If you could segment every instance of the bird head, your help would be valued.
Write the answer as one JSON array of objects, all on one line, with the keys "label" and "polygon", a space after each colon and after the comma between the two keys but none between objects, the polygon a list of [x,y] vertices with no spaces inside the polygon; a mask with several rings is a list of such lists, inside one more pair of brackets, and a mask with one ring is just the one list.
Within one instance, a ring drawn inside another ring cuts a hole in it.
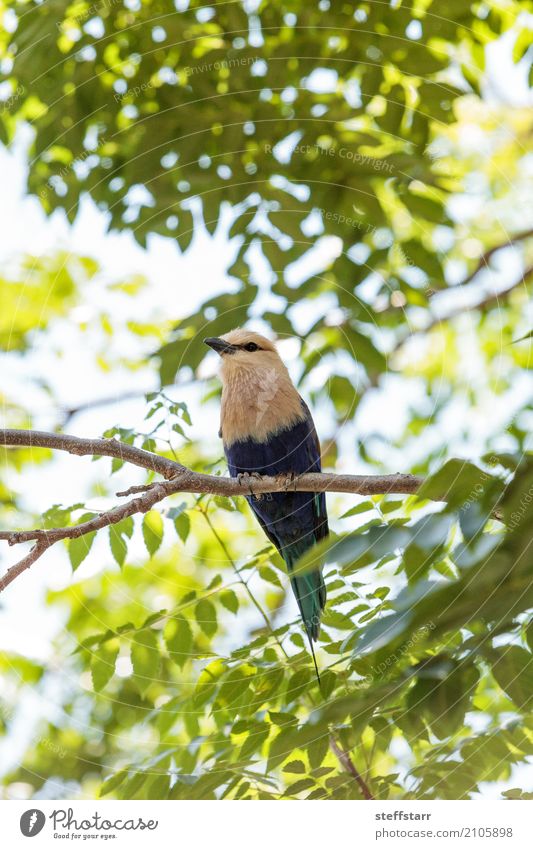
[{"label": "bird head", "polygon": [[234,330],[220,337],[204,339],[205,343],[221,356],[220,376],[223,386],[221,413],[221,430],[225,444],[229,445],[239,440],[251,438],[262,443],[272,434],[295,423],[305,415],[300,397],[292,382],[288,371],[280,357],[273,342],[260,334],[242,328]]},{"label": "bird head", "polygon": [[244,371],[248,372],[270,370],[285,371],[285,367],[272,341],[261,335],[243,328],[230,331],[220,337],[211,337],[204,340],[206,344],[218,353],[222,361],[220,372],[223,380]]}]

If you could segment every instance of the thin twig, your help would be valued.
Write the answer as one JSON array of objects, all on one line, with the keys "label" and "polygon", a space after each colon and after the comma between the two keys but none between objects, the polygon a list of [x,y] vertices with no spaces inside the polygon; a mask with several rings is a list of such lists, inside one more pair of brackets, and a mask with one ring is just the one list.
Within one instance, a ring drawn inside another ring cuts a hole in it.
[{"label": "thin twig", "polygon": [[[483,311],[499,303],[528,280],[533,274],[533,265],[527,267],[518,279],[510,286],[503,290],[491,294],[479,301],[471,305],[464,305],[441,317],[434,317],[422,328],[409,330],[404,337],[397,342],[394,348],[393,353],[397,351],[407,342],[415,336],[429,333],[433,329],[464,314],[466,312]],[[465,285],[464,282],[457,285]]]},{"label": "thin twig", "polygon": [[517,243],[533,236],[533,228],[529,228],[510,237],[506,242],[495,245],[488,249],[480,256],[474,269],[459,283],[449,288],[454,290],[459,287],[463,287],[467,285],[483,270],[488,268],[488,263],[494,254]]},{"label": "thin twig", "polygon": [[214,526],[206,510],[202,509],[200,510],[219,545],[227,558],[235,573],[239,582],[244,588],[250,599],[261,615],[268,629],[274,638],[286,659],[288,659],[287,653],[276,633],[266,613],[250,588],[247,581],[243,578],[240,570],[231,555],[223,540]]},{"label": "thin twig", "polygon": [[6,573],[0,578],[0,593],[23,572],[32,566],[50,545],[44,540],[38,540],[27,555],[8,569]]},{"label": "thin twig", "polygon": [[340,748],[333,734],[330,734],[330,746],[333,752],[347,772],[352,776],[357,783],[365,800],[374,800],[374,797],[366,783],[356,768],[351,759],[349,754]]},{"label": "thin twig", "polygon": [[81,413],[103,406],[111,406],[122,403],[129,400],[139,399],[148,394],[153,390],[148,389],[140,390],[133,390],[120,394],[98,398],[83,402],[76,406],[65,408],[62,411],[64,415],[62,426],[66,426],[72,418]]},{"label": "thin twig", "polygon": [[10,546],[33,540],[45,541],[48,546],[65,539],[75,539],[121,521],[129,516],[139,513],[146,513],[158,502],[165,498],[168,494],[168,482],[159,482],[151,486],[149,491],[145,495],[103,512],[84,522],[77,525],[47,529],[36,529],[24,531],[0,532],[0,540],[6,540]]},{"label": "thin twig", "polygon": [[10,546],[34,540],[38,541],[26,557],[9,569],[0,580],[0,593],[4,590],[14,579],[37,560],[47,549],[60,540],[74,539],[99,530],[110,525],[116,524],[123,519],[136,513],[146,513],[159,501],[166,497],[167,493],[166,488],[169,482],[161,482],[152,486],[149,492],[140,497],[101,513],[89,520],[74,526],[48,529],[35,529],[30,531],[0,532],[0,540],[7,541]]}]

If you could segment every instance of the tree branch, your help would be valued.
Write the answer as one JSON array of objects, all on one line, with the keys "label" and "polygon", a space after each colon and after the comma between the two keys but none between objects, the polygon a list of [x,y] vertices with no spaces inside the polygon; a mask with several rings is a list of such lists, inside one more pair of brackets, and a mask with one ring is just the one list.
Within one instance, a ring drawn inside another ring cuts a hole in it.
[{"label": "tree branch", "polygon": [[454,286],[449,288],[454,289],[468,285],[482,270],[488,268],[488,264],[493,255],[501,250],[512,246],[533,236],[533,228],[529,228],[510,237],[506,242],[495,245],[485,251],[479,258],[475,267],[464,279]]},{"label": "tree branch", "polygon": [[147,395],[153,390],[150,389],[140,390],[132,390],[119,395],[106,396],[86,401],[74,406],[62,409],[63,415],[62,427],[66,427],[70,423],[71,419],[81,413],[103,406],[111,406],[119,404],[129,400],[135,400]]},{"label": "tree branch", "polygon": [[333,752],[347,772],[352,776],[358,785],[364,799],[369,800],[375,800],[368,786],[356,768],[351,759],[349,754],[340,748],[333,734],[330,734],[330,746]]},{"label": "tree branch", "polygon": [[159,482],[150,486],[144,495],[140,497],[101,513],[91,519],[77,525],[48,529],[36,529],[25,531],[0,532],[0,540],[7,541],[10,546],[34,540],[45,543],[47,548],[60,540],[69,539],[74,539],[99,530],[112,524],[116,524],[126,518],[137,513],[146,513],[158,502],[165,498],[169,494],[167,482]]},{"label": "tree branch", "polygon": [[[412,338],[417,335],[426,334],[436,327],[462,315],[467,312],[482,311],[491,307],[499,303],[528,280],[533,274],[533,265],[527,267],[516,281],[505,289],[491,294],[479,301],[471,305],[464,305],[442,317],[436,317],[430,320],[425,326],[418,329],[409,330],[405,336],[397,342],[392,353],[396,352]],[[465,281],[463,281],[459,286],[465,285]]]},{"label": "tree branch", "polygon": [[6,573],[0,578],[0,593],[23,572],[31,566],[44,552],[50,545],[45,541],[39,540],[33,547],[27,555],[8,569]]},{"label": "tree branch", "polygon": [[185,470],[184,466],[176,462],[153,453],[133,446],[112,438],[108,439],[101,438],[91,439],[82,438],[71,435],[28,430],[0,430],[0,446],[13,447],[49,448],[55,450],[60,450],[78,456],[90,455],[95,456],[109,456],[157,472],[167,479]]},{"label": "tree branch", "polygon": [[312,473],[296,476],[290,475],[274,477],[251,478],[244,482],[240,479],[197,473],[171,460],[113,439],[86,439],[65,434],[57,434],[34,431],[0,430],[0,445],[14,448],[24,446],[55,449],[81,456],[85,455],[117,457],[124,461],[160,473],[166,480],[146,485],[134,486],[118,495],[140,494],[134,498],[77,525],[47,529],[36,529],[20,531],[0,531],[0,539],[14,545],[32,541],[36,543],[27,556],[10,568],[0,580],[0,592],[6,588],[16,577],[32,565],[52,545],[62,540],[75,539],[116,523],[136,513],[146,513],[157,503],[171,495],[180,492],[229,496],[260,496],[267,493],[284,491],[335,492],[369,495],[394,493],[415,494],[423,482],[421,477],[407,474],[379,475],[373,476]]}]

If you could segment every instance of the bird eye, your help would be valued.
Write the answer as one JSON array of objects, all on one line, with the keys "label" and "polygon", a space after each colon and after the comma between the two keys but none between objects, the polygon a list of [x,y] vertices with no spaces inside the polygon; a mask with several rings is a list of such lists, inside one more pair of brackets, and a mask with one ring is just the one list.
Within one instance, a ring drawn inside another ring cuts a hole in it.
[{"label": "bird eye", "polygon": [[258,350],[258,346],[256,343],[250,342],[244,346],[245,350],[249,351],[250,352],[254,352]]}]

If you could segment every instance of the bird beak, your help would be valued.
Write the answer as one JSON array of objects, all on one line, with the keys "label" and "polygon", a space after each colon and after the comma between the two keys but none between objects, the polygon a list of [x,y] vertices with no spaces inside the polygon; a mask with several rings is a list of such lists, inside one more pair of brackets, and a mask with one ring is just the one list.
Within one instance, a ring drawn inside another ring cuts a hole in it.
[{"label": "bird beak", "polygon": [[204,339],[204,343],[210,347],[215,351],[221,356],[224,354],[232,354],[236,352],[236,347],[227,342],[221,338],[213,337],[208,338]]}]

